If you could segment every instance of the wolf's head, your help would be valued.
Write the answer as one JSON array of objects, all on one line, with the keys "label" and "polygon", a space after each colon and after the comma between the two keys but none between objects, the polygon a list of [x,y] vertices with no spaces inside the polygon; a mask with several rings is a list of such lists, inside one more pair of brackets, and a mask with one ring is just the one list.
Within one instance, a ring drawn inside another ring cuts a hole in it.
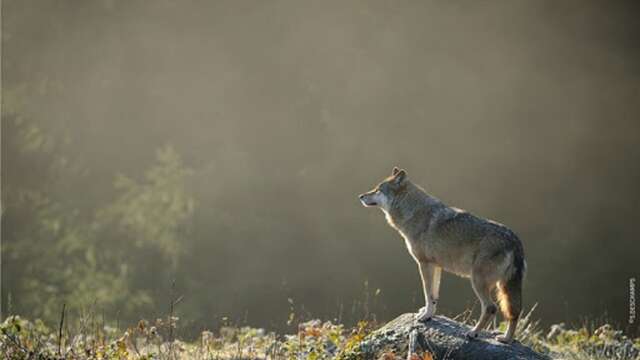
[{"label": "wolf's head", "polygon": [[378,207],[384,210],[389,210],[394,198],[405,189],[405,181],[408,181],[406,171],[398,168],[394,167],[391,175],[378,184],[374,189],[359,196],[361,203],[366,207]]}]

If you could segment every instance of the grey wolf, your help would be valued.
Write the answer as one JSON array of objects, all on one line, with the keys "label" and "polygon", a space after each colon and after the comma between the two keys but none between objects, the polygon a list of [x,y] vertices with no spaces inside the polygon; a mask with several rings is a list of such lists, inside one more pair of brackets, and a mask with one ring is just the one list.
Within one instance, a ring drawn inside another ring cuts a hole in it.
[{"label": "grey wolf", "polygon": [[425,305],[416,315],[417,321],[427,321],[434,315],[438,303],[441,273],[442,269],[460,276],[470,278],[472,287],[481,304],[481,315],[475,326],[466,335],[471,338],[477,338],[480,331],[485,328],[498,310],[491,295],[496,289],[501,312],[508,321],[508,327],[504,334],[497,336],[497,340],[506,343],[512,342],[522,307],[522,285],[526,269],[523,246],[517,235],[507,227],[494,221],[485,219],[460,209],[449,206],[431,195],[408,179],[406,171],[394,168],[391,175],[385,179],[372,190],[359,196],[361,203],[367,207],[378,207],[383,211],[390,226],[397,230],[404,239],[409,252],[417,263],[421,277],[425,301]]}]

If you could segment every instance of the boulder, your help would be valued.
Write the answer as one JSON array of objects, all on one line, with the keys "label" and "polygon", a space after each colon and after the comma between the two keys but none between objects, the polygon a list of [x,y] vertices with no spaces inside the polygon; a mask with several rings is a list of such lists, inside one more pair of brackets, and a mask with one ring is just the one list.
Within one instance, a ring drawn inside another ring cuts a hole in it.
[{"label": "boulder", "polygon": [[371,359],[376,359],[384,358],[384,355],[393,353],[396,357],[405,358],[409,354],[429,352],[433,359],[443,359],[454,360],[459,359],[490,360],[540,360],[549,358],[514,340],[511,344],[503,344],[494,339],[497,333],[482,332],[478,339],[468,339],[465,334],[469,331],[470,327],[443,316],[436,316],[425,322],[418,322],[414,320],[414,313],[405,313],[365,337],[354,352],[358,358]]}]

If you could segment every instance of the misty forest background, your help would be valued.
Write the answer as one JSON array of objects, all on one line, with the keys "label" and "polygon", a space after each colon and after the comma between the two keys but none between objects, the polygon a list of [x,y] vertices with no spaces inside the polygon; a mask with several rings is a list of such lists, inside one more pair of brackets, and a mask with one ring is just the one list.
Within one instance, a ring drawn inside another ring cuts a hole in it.
[{"label": "misty forest background", "polygon": [[[173,281],[175,294],[185,296],[176,309],[184,332],[214,327],[224,320],[274,328],[284,327],[290,313],[351,322],[373,312],[383,321],[422,305],[417,270],[402,242],[377,211],[362,208],[357,198],[398,165],[407,169],[410,178],[446,202],[504,223],[516,230],[524,241],[530,269],[524,290],[527,308],[538,302],[537,315],[545,324],[605,318],[628,329],[629,277],[638,276],[638,216],[640,209],[640,59],[638,7],[625,2],[545,1],[518,2],[258,1],[175,2],[171,1],[66,1],[4,0],[2,7],[2,315],[12,313],[55,322],[65,302],[71,315],[91,310],[123,323],[166,315]],[[445,275],[439,312],[454,316],[476,302],[467,280]]]}]

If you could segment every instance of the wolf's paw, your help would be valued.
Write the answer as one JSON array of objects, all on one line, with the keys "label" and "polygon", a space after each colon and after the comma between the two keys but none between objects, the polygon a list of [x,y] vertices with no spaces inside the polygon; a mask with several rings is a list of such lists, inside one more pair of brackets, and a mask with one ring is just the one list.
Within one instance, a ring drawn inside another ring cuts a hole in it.
[{"label": "wolf's paw", "polygon": [[472,340],[478,339],[479,337],[479,333],[478,331],[470,330],[465,335],[466,338]]},{"label": "wolf's paw", "polygon": [[425,322],[431,319],[433,316],[434,311],[431,310],[424,307],[419,310],[419,311],[415,316],[415,320],[421,322]]},{"label": "wolf's paw", "polygon": [[431,320],[433,316],[424,312],[423,312],[416,314],[415,317],[414,317],[416,321],[421,322],[425,322]]},{"label": "wolf's paw", "polygon": [[504,335],[498,335],[497,337],[496,335],[496,340],[500,342],[505,344],[509,344],[513,342],[513,338],[508,337]]}]

